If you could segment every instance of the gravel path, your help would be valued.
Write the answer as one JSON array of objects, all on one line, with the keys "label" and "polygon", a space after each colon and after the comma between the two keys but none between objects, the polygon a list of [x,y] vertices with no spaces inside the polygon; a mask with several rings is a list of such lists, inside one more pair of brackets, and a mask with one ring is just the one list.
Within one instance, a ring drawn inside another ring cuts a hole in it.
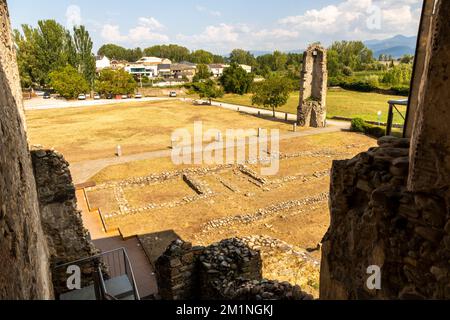
[{"label": "gravel path", "polygon": [[97,100],[91,100],[79,101],[77,100],[69,101],[61,99],[57,99],[53,98],[46,100],[40,97],[24,101],[24,109],[28,111],[37,110],[61,109],[68,108],[79,108],[92,106],[96,106],[116,104],[120,104],[134,102],[145,102],[160,101],[169,100],[172,98],[158,97],[153,97],[138,99],[115,99],[109,100],[105,99]]}]

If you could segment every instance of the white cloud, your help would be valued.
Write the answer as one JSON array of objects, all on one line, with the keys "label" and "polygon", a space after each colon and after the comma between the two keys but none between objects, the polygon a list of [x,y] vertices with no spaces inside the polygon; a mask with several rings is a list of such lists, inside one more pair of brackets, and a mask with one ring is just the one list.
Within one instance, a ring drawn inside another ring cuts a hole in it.
[{"label": "white cloud", "polygon": [[79,6],[75,5],[71,5],[67,7],[65,17],[66,15],[66,26],[70,31],[74,26],[78,26],[80,25],[82,21],[81,14],[81,10]]},{"label": "white cloud", "polygon": [[265,39],[267,40],[272,39],[270,40],[279,39],[277,40],[286,39],[294,39],[298,37],[299,37],[299,32],[285,29],[277,28],[278,29],[269,30],[265,29],[258,31],[252,33],[253,36],[259,38],[263,40]]},{"label": "white cloud", "polygon": [[115,25],[107,24],[105,25],[104,25],[101,32],[101,36],[106,40],[110,42],[122,42],[127,40],[126,36],[121,35],[120,30],[118,25]]},{"label": "white cloud", "polygon": [[165,42],[169,41],[169,37],[163,33],[157,32],[165,28],[158,20],[152,17],[140,17],[136,27],[129,29],[128,34],[124,35],[120,32],[120,29],[118,25],[107,24],[102,27],[101,36],[106,40],[110,42],[117,42],[121,43],[125,42],[135,44],[143,44],[147,42]]},{"label": "white cloud", "polygon": [[232,43],[236,43],[239,39],[239,34],[245,30],[245,26],[236,26],[223,23],[215,26],[207,26],[203,32],[199,34],[188,36],[181,34],[177,36],[178,39],[184,41],[194,44],[205,44],[209,45],[213,44],[222,46],[228,44]]},{"label": "white cloud", "polygon": [[[421,0],[399,0],[395,1],[367,0],[345,0],[336,5],[330,5],[317,9],[307,10],[304,14],[293,16],[289,16],[279,20],[279,24],[297,31],[300,33],[308,33],[316,35],[324,35],[339,37],[342,39],[352,38],[357,39],[366,39],[379,36],[386,37],[392,36],[401,33],[401,34],[410,35],[416,33],[420,15],[420,9],[417,11],[417,5],[421,3]],[[370,28],[369,19],[373,18],[374,14],[381,14],[377,18],[380,23],[378,28]]]},{"label": "white cloud", "polygon": [[199,12],[208,14],[215,17],[219,17],[223,14],[219,11],[215,10],[211,10],[203,6],[199,5],[197,5],[196,8],[197,11]]},{"label": "white cloud", "polygon": [[147,17],[140,17],[138,20],[140,26],[145,27],[151,30],[159,30],[164,29],[164,27],[158,20],[153,17],[145,18]]}]

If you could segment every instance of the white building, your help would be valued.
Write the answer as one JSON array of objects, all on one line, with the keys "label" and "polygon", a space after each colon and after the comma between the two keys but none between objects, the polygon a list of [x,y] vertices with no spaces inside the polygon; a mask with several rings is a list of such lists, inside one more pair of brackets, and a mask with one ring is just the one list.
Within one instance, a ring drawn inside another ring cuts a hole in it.
[{"label": "white building", "polygon": [[131,74],[137,76],[146,76],[150,78],[156,78],[158,75],[158,65],[147,65],[149,66],[142,64],[131,64],[125,67],[125,71],[126,71]]},{"label": "white building", "polygon": [[225,64],[211,64],[209,65],[208,66],[209,70],[213,75],[213,76],[217,78],[222,76],[225,69],[229,67],[229,65]]},{"label": "white building", "polygon": [[240,64],[240,67],[244,69],[247,73],[251,73],[252,71],[252,67],[248,65]]},{"label": "white building", "polygon": [[[208,67],[213,76],[217,78],[222,76],[225,69],[231,66],[227,64],[209,64]],[[248,73],[251,73],[252,71],[252,67],[248,65],[242,65],[238,65],[243,69]]]},{"label": "white building", "polygon": [[111,61],[108,57],[104,56],[102,58],[98,57],[96,60],[96,67],[97,71],[100,71],[106,68],[110,68],[111,66]]},{"label": "white building", "polygon": [[172,61],[168,59],[156,57],[143,57],[136,62],[137,64],[150,65],[168,64],[172,64]]}]

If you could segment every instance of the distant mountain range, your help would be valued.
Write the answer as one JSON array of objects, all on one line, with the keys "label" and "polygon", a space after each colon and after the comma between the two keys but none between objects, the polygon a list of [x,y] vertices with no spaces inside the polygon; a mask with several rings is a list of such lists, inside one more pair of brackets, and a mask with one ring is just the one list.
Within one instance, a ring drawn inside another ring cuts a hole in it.
[{"label": "distant mountain range", "polygon": [[[267,54],[271,54],[274,52],[272,51],[268,51],[254,50],[250,50],[249,52],[256,57],[262,56]],[[282,51],[285,53],[295,53],[299,54],[300,53],[304,53],[305,50],[290,50],[286,51]]]},{"label": "distant mountain range", "polygon": [[[364,43],[367,47],[373,51],[375,58],[378,58],[380,54],[392,55],[395,58],[399,58],[406,54],[414,55],[417,42],[417,36],[413,36],[409,37],[401,35],[396,35],[394,37],[382,40],[373,40],[365,41]],[[264,55],[274,53],[272,51],[253,50],[249,52],[256,57]],[[303,53],[305,50],[289,50],[283,52],[287,53]]]},{"label": "distant mountain range", "polygon": [[386,39],[382,40],[373,40],[365,41],[364,43],[367,47],[373,51],[375,59],[378,58],[380,54],[391,55],[395,58],[399,58],[406,54],[414,55],[417,42],[417,36],[406,37],[402,35],[398,35],[391,38]]}]

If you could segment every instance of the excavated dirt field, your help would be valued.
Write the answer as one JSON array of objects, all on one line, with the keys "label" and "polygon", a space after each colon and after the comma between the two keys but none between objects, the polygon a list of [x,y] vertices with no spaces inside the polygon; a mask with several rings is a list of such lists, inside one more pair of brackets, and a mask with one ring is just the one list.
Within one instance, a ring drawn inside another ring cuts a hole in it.
[{"label": "excavated dirt field", "polygon": [[[303,289],[317,296],[318,292],[320,257],[320,242],[329,225],[328,195],[331,164],[333,160],[350,158],[376,144],[375,140],[363,135],[345,132],[339,132],[280,141],[280,154],[271,156],[280,158],[280,169],[276,176],[260,176],[260,165],[248,163],[243,166],[232,165],[186,166],[179,167],[172,164],[170,158],[156,159],[109,167],[95,177],[96,187],[87,189],[86,194],[91,208],[100,208],[106,231],[112,233],[120,233],[124,238],[146,234],[155,234],[155,247],[166,232],[170,237],[174,234],[196,245],[207,245],[227,238],[236,237],[244,238],[249,245],[262,251],[264,266],[264,277],[299,284]],[[109,181],[103,178],[119,175],[127,178]]]}]

